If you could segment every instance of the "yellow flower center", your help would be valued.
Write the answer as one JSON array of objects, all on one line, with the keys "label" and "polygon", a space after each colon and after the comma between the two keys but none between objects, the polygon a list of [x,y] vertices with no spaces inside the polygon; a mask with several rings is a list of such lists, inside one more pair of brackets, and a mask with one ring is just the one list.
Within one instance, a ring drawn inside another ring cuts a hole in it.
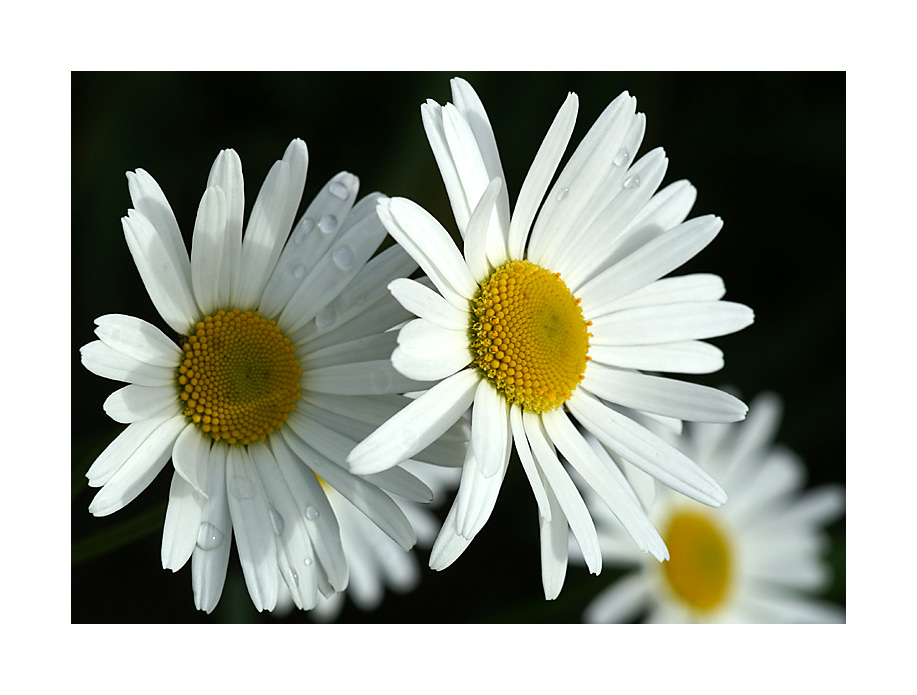
[{"label": "yellow flower center", "polygon": [[734,574],[733,556],[728,538],[722,529],[705,513],[684,510],[674,513],[662,535],[670,553],[670,560],[661,564],[664,576],[670,588],[678,598],[698,612],[711,612],[720,607],[729,594]]},{"label": "yellow flower center", "polygon": [[195,325],[193,333],[183,339],[184,359],[178,370],[177,381],[186,416],[214,439],[242,445],[265,438],[284,424],[300,396],[300,378],[302,374],[293,345],[282,333],[274,321],[263,318],[259,312],[230,309],[206,317]]},{"label": "yellow flower center", "polygon": [[524,410],[540,413],[561,407],[584,377],[590,334],[579,303],[557,273],[553,273],[528,261],[510,260],[499,267],[481,283],[471,303],[472,316],[469,337],[475,366],[509,402],[519,404]]}]

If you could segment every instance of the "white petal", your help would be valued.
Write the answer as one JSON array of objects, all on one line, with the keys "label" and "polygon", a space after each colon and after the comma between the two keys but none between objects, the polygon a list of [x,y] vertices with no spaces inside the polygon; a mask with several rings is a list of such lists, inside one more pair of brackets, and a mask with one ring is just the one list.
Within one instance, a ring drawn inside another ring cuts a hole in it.
[{"label": "white petal", "polygon": [[217,294],[217,304],[222,307],[231,305],[232,288],[237,287],[240,281],[241,261],[241,253],[244,207],[244,186],[241,161],[238,154],[233,149],[227,149],[220,152],[215,160],[208,177],[207,186],[221,189],[224,196],[225,222],[223,238],[219,245],[220,258],[212,260],[220,266],[219,284]]},{"label": "white petal", "polygon": [[300,358],[300,366],[305,370],[370,361],[389,359],[397,344],[397,331],[382,332],[317,350],[308,350],[304,357]]},{"label": "white petal", "polygon": [[472,404],[476,387],[480,378],[474,370],[469,369],[458,373],[438,383],[395,415],[357,446],[347,458],[352,471],[364,474],[379,472],[411,457],[428,446],[453,425]]},{"label": "white petal", "polygon": [[148,486],[169,460],[174,443],[182,429],[188,425],[184,416],[178,415],[167,420],[161,424],[139,445],[110,478],[96,495],[89,506],[89,511],[95,516],[106,516],[119,510],[129,503]]},{"label": "white petal", "polygon": [[349,172],[340,172],[329,180],[309,205],[293,229],[262,295],[261,304],[262,310],[270,315],[276,315],[281,312],[309,275],[313,273],[323,260],[327,260],[329,250],[345,232],[371,218],[376,218],[375,209],[380,194],[376,193],[365,197],[354,206],[354,201],[359,189],[359,179]]},{"label": "white petal", "polygon": [[211,187],[206,190],[199,206],[192,239],[191,266],[191,281],[197,303],[204,315],[210,315],[225,305],[230,284],[229,256],[224,251],[224,245],[228,244],[227,225],[227,200],[221,188]]},{"label": "white petal", "polygon": [[416,319],[407,323],[398,334],[398,348],[391,356],[393,367],[404,375],[417,380],[436,381],[447,377],[468,365],[472,359],[467,332],[467,326],[464,330],[446,329],[424,319]]},{"label": "white petal", "polygon": [[160,187],[153,177],[142,169],[126,173],[133,208],[143,216],[155,229],[170,256],[174,259],[176,267],[180,270],[186,283],[190,283],[190,266],[186,247],[173,211]]},{"label": "white petal", "polygon": [[613,250],[621,243],[624,231],[630,222],[648,201],[663,179],[667,166],[667,161],[661,148],[657,148],[644,156],[629,169],[619,192],[608,202],[599,195],[593,205],[605,205],[589,224],[577,234],[571,236],[569,242],[552,254],[550,260],[551,267],[561,271],[569,287],[573,290],[606,266]]},{"label": "white petal", "polygon": [[[372,205],[372,214],[367,214],[354,223],[348,218],[342,231],[311,272],[307,274],[282,311],[279,321],[291,331],[304,325],[329,305],[364,267],[387,234]],[[302,269],[298,266],[292,272],[295,277]]]},{"label": "white petal", "polygon": [[181,433],[176,440],[172,454],[173,464],[177,473],[200,495],[206,496],[201,484],[201,480],[209,460],[212,440],[196,426],[189,425]]},{"label": "white petal", "polygon": [[552,508],[549,501],[545,485],[538,467],[534,459],[526,436],[522,418],[522,407],[510,406],[510,422],[514,443],[523,468],[534,494],[538,508],[540,517],[546,521],[552,521]]},{"label": "white petal", "polygon": [[549,516],[540,515],[539,521],[540,529],[540,543],[543,587],[546,600],[553,600],[558,596],[564,583],[568,561],[568,551],[569,525],[557,499],[549,485],[546,490],[549,507]]},{"label": "white petal", "polygon": [[345,436],[306,417],[301,412],[295,412],[290,415],[287,423],[301,439],[306,442],[319,453],[337,464],[346,467],[345,460],[347,455],[352,449],[356,442],[349,437]]},{"label": "white petal", "polygon": [[109,314],[96,319],[96,334],[105,345],[121,353],[146,364],[163,367],[174,371],[182,360],[183,353],[179,347],[156,327],[141,319],[130,316],[117,314]]},{"label": "white petal", "polygon": [[491,266],[498,267],[506,260],[506,249],[499,227],[492,224],[497,196],[502,188],[502,181],[498,177],[490,182],[474,208],[465,233],[464,257],[472,277],[479,281],[487,277]]},{"label": "white petal", "polygon": [[669,185],[656,193],[631,221],[621,234],[609,258],[605,260],[605,265],[611,265],[666,231],[684,222],[696,199],[697,191],[687,180],[680,180]]},{"label": "white petal", "polygon": [[99,487],[105,484],[124,464],[152,433],[167,421],[179,413],[179,409],[175,405],[171,404],[152,415],[131,424],[115,438],[96,459],[87,472],[88,484],[93,487]]},{"label": "white petal", "polygon": [[312,470],[305,465],[288,446],[282,437],[271,437],[271,447],[277,464],[298,506],[301,516],[308,521],[306,525],[313,547],[333,589],[342,592],[348,583],[349,571],[342,544],[339,523],[322,487]]},{"label": "white petal", "polygon": [[507,245],[510,258],[520,259],[524,257],[526,243],[533,221],[571,136],[575,123],[578,107],[578,96],[573,93],[568,93],[567,97],[554,119],[529,169],[518,196],[509,229]]},{"label": "white petal", "polygon": [[228,501],[236,536],[236,545],[247,588],[257,611],[274,610],[279,590],[279,574],[277,566],[277,544],[264,491],[248,451],[243,447],[229,447],[226,465],[226,483],[228,491]]},{"label": "white petal", "polygon": [[[457,77],[450,80],[453,102],[471,129],[478,150],[484,163],[488,181],[496,178],[505,179],[494,134],[483,104],[475,91],[468,82]],[[509,210],[508,192],[505,188],[500,193],[497,208],[499,222],[498,227],[501,231],[507,229],[510,215]],[[475,207],[473,200],[471,206]]]},{"label": "white petal", "polygon": [[[446,104],[442,109],[443,131],[448,149],[453,160],[468,208],[472,210],[476,207],[490,180],[482,155],[474,134],[461,113],[453,104]],[[463,236],[467,234],[467,225],[462,232]]]},{"label": "white petal", "polygon": [[705,386],[663,377],[616,369],[593,363],[588,365],[583,386],[603,399],[630,408],[685,420],[726,423],[744,419],[747,409],[744,403],[727,393]]},{"label": "white petal", "polygon": [[305,182],[308,157],[305,144],[297,139],[289,145],[283,159],[275,162],[264,182],[252,209],[242,243],[241,258],[242,270],[239,287],[234,291],[233,303],[243,308],[251,308],[257,306],[291,229],[294,217],[300,203]]},{"label": "white petal", "polygon": [[122,224],[128,246],[144,285],[156,309],[168,325],[179,334],[186,333],[199,316],[199,310],[193,297],[190,281],[190,264],[185,253],[184,258],[177,257],[150,222],[136,210],[128,210],[128,216],[122,218]]},{"label": "white petal", "polygon": [[682,341],[680,342],[651,345],[619,346],[591,345],[588,353],[593,362],[620,368],[638,369],[648,371],[699,374],[714,372],[724,367],[723,352],[718,348],[702,341]]},{"label": "white petal", "polygon": [[686,340],[705,339],[730,334],[750,325],[754,319],[754,312],[745,305],[724,301],[707,302],[685,302],[674,304],[623,310],[594,319],[591,329],[593,336],[591,343],[599,345],[633,345],[680,342]]},{"label": "white petal", "polygon": [[714,480],[696,464],[676,449],[642,426],[601,403],[582,388],[577,388],[565,403],[578,422],[612,451],[675,490],[710,506],[718,506],[726,501],[726,494]]},{"label": "white petal", "polygon": [[170,569],[174,572],[182,568],[190,558],[197,541],[201,523],[204,498],[195,494],[194,490],[176,471],[173,475],[164,525],[161,552],[162,569]]},{"label": "white petal", "polygon": [[482,474],[485,478],[493,476],[499,471],[505,469],[509,455],[512,439],[510,434],[509,415],[509,407],[506,401],[488,381],[481,379],[475,393],[472,414],[472,446]]},{"label": "white petal", "polygon": [[640,289],[677,268],[697,254],[713,240],[722,227],[722,219],[708,215],[690,220],[657,237],[621,260],[590,279],[583,286],[576,289],[576,295],[582,299],[583,312],[590,317],[602,316],[612,302]]},{"label": "white petal", "polygon": [[376,395],[408,392],[425,388],[429,384],[405,377],[393,368],[390,361],[385,359],[304,370],[302,381],[305,388],[315,392],[343,395]]},{"label": "white petal", "polygon": [[619,579],[611,586],[600,593],[587,607],[583,615],[583,621],[590,623],[625,623],[630,622],[640,614],[641,609],[645,607],[649,596],[647,578],[640,573],[635,572]]},{"label": "white petal", "polygon": [[467,308],[467,303],[477,291],[477,285],[462,256],[444,228],[426,210],[404,197],[380,201],[377,209],[380,218],[388,231],[419,265],[436,286],[444,298],[458,308]]},{"label": "white petal", "polygon": [[536,462],[544,476],[545,481],[557,498],[559,504],[583,553],[589,571],[594,574],[601,572],[601,558],[594,523],[582,498],[554,452],[543,430],[540,416],[532,413],[523,412],[523,424]]},{"label": "white petal", "polygon": [[81,360],[82,364],[90,371],[95,374],[110,379],[147,386],[162,387],[170,386],[175,387],[175,366],[169,368],[151,365],[119,352],[99,341],[94,341],[80,348]]},{"label": "white petal", "polygon": [[391,293],[403,307],[419,317],[445,328],[460,330],[467,330],[470,322],[470,312],[466,309],[457,308],[448,302],[439,294],[416,281],[406,278],[399,278],[389,283],[388,288]]},{"label": "white petal", "polygon": [[431,553],[429,563],[430,568],[436,571],[440,571],[450,566],[467,548],[471,541],[458,533],[455,526],[456,508],[457,501],[452,506],[434,543]]},{"label": "white petal", "polygon": [[288,428],[283,428],[282,433],[287,444],[314,472],[367,516],[383,531],[405,550],[409,550],[416,542],[416,536],[410,523],[396,503],[385,493],[376,486],[349,472],[340,466],[324,458],[300,439]]},{"label": "white petal", "polygon": [[500,467],[494,475],[484,476],[472,445],[468,450],[462,470],[461,480],[455,500],[456,514],[454,523],[459,534],[470,540],[474,538],[490,517],[503,482],[509,459],[508,455],[504,458]]},{"label": "white petal", "polygon": [[716,275],[699,273],[661,279],[606,305],[603,314],[626,309],[686,302],[712,301],[721,299],[725,293],[725,286],[722,279]]},{"label": "white petal", "polygon": [[400,466],[397,466],[378,473],[362,476],[367,481],[387,491],[412,502],[426,504],[433,500],[433,492],[423,481]]},{"label": "white petal", "polygon": [[640,505],[635,494],[616,466],[605,466],[562,411],[556,410],[542,413],[542,422],[550,438],[568,461],[599,496],[642,550],[650,553],[660,560],[669,558],[664,542]]},{"label": "white petal", "polygon": [[177,411],[180,406],[176,389],[174,385],[166,386],[145,386],[134,384],[130,384],[109,395],[103,404],[103,410],[115,421],[121,423],[133,423],[150,417],[168,406],[173,406]]},{"label": "white petal", "polygon": [[209,613],[217,606],[224,585],[231,547],[232,523],[227,496],[225,468],[228,451],[228,446],[213,446],[201,483],[207,497],[203,504],[197,543],[192,552],[192,584],[196,608]]},{"label": "white petal", "polygon": [[533,263],[546,266],[553,253],[569,241],[571,236],[586,226],[611,199],[610,191],[620,190],[620,184],[626,173],[627,167],[613,164],[635,122],[636,100],[625,92],[610,103],[574,151],[545,200],[531,233],[528,256]]}]

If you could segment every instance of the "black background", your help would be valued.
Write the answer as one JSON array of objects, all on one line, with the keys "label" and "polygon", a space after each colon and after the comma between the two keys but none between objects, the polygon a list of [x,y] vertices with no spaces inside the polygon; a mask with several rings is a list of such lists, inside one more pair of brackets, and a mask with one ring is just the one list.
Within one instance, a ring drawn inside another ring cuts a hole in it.
[{"label": "black background", "polygon": [[[568,155],[607,104],[624,89],[635,95],[648,123],[640,153],[664,146],[670,163],[663,185],[687,177],[699,190],[692,216],[712,213],[724,218],[724,229],[708,248],[676,273],[713,272],[725,278],[728,299],[748,304],[756,312],[756,323],[739,333],[712,341],[725,351],[725,369],[693,379],[704,384],[733,386],[748,400],[764,389],[778,392],[786,404],[779,439],[806,459],[811,485],[845,480],[845,73],[469,73],[458,70],[448,73],[73,73],[72,78],[72,622],[310,622],[309,614],[294,611],[285,617],[257,613],[250,603],[234,550],[222,599],[211,616],[194,610],[189,565],[176,574],[160,569],[160,540],[170,477],[165,471],[130,505],[112,516],[96,519],[86,511],[93,494],[83,476],[94,458],[124,428],[105,416],[101,403],[120,384],[92,375],[79,364],[79,347],[93,340],[93,318],[108,313],[128,313],[164,327],[142,285],[123,238],[120,219],[131,205],[124,172],[140,167],[151,173],[166,193],[188,243],[209,168],[220,149],[233,147],[243,159],[247,214],[266,173],[294,136],[306,140],[310,167],[301,210],[333,174],[346,168],[361,178],[361,195],[375,190],[416,200],[454,231],[452,212],[421,124],[419,105],[429,97],[442,104],[451,99],[448,81],[454,74],[467,78],[482,98],[495,132],[512,202],[546,131],[569,90],[579,94],[580,108]],[[347,603],[340,622],[577,622],[586,603],[616,576],[608,568],[598,578],[572,565],[559,600],[542,599],[536,504],[519,465],[511,465],[490,521],[455,564],[441,573],[426,569],[428,550],[418,550],[424,571],[418,589],[404,597],[390,593],[378,611],[363,614]],[[827,598],[845,604],[845,523],[832,525],[829,559],[836,574]]]}]

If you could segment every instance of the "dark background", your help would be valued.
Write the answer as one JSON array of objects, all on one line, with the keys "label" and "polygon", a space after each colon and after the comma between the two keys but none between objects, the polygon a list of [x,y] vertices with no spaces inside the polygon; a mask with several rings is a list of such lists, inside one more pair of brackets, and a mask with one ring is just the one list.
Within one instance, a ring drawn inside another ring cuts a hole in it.
[{"label": "dark background", "polygon": [[[448,79],[457,74],[469,80],[481,97],[495,131],[512,203],[542,138],[569,90],[578,93],[581,107],[567,156],[611,99],[625,89],[636,96],[648,123],[640,154],[662,145],[670,161],[663,185],[687,177],[699,190],[692,216],[712,213],[724,218],[724,230],[706,250],[675,273],[712,272],[725,278],[728,299],[752,306],[757,322],[743,332],[712,341],[726,352],[725,369],[691,379],[705,384],[735,386],[747,401],[763,390],[774,390],[784,398],[785,412],[778,439],[806,459],[811,485],[846,479],[845,416],[845,73],[473,73],[458,71],[447,73],[73,73],[72,78],[72,597],[72,622],[310,622],[309,614],[295,611],[284,617],[257,613],[250,602],[234,549],[222,599],[211,616],[194,610],[189,564],[175,575],[160,568],[160,541],[170,476],[165,471],[133,503],[111,517],[93,518],[86,509],[95,491],[86,487],[84,474],[95,457],[124,428],[104,415],[101,402],[121,384],[92,375],[80,365],[78,348],[93,340],[93,318],[108,313],[128,313],[163,326],[143,287],[125,243],[119,221],[131,204],[124,172],[144,167],[165,191],[188,242],[209,169],[219,149],[233,147],[242,158],[246,184],[246,218],[265,174],[293,137],[303,137],[309,149],[309,171],[301,210],[335,172],[346,169],[361,177],[361,195],[374,190],[413,198],[454,231],[454,219],[421,123],[419,105],[429,97],[441,103],[451,100]],[[454,565],[438,574],[426,568],[428,550],[418,550],[424,573],[417,589],[404,597],[390,592],[378,611],[363,614],[347,603],[340,622],[577,622],[586,603],[617,575],[608,568],[598,578],[572,565],[559,600],[543,601],[536,506],[520,465],[511,465],[490,521]],[[845,604],[846,533],[844,520],[832,525],[829,559],[836,575],[826,598]]]}]

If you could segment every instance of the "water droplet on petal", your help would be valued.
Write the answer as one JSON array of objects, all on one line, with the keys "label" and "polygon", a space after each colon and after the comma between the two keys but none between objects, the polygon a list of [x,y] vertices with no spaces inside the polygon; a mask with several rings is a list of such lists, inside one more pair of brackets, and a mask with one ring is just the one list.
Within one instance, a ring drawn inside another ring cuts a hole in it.
[{"label": "water droplet on petal", "polygon": [[342,200],[346,200],[349,195],[349,190],[346,185],[338,181],[334,181],[329,184],[329,193]]},{"label": "water droplet on petal", "polygon": [[313,559],[311,558],[305,558],[304,560],[304,564],[307,566],[311,566],[313,563]]},{"label": "water droplet on petal", "polygon": [[270,514],[270,518],[273,529],[276,535],[280,536],[283,532],[285,523],[283,518],[277,510],[272,505],[269,510]]},{"label": "water droplet on petal", "polygon": [[565,187],[558,193],[556,197],[557,201],[563,201],[567,196],[569,192],[569,188]]},{"label": "water droplet on petal", "polygon": [[204,550],[213,550],[220,546],[224,536],[223,532],[209,522],[204,522],[200,524],[197,540],[197,546]]},{"label": "water droplet on petal", "polygon": [[331,234],[338,230],[339,223],[338,218],[330,214],[326,214],[319,220],[318,225],[320,231],[324,234]]},{"label": "water droplet on petal", "polygon": [[299,581],[299,577],[298,573],[294,570],[291,570],[291,574],[295,587],[299,587],[300,583]]},{"label": "water droplet on petal", "polygon": [[629,177],[624,180],[623,185],[624,189],[630,190],[635,189],[640,185],[640,179],[638,175],[634,175]]},{"label": "water droplet on petal", "polygon": [[319,510],[311,506],[308,506],[305,511],[305,515],[308,520],[313,521],[317,520],[319,518],[320,514]]},{"label": "water droplet on petal", "polygon": [[298,265],[293,269],[293,273],[294,278],[298,279],[302,279],[307,275],[307,271],[304,265]]},{"label": "water droplet on petal", "polygon": [[315,224],[314,220],[307,218],[303,218],[300,222],[293,236],[294,243],[299,244],[303,242],[310,231],[314,228]]},{"label": "water droplet on petal", "polygon": [[248,479],[240,477],[235,477],[228,481],[228,488],[235,498],[242,500],[254,497],[254,491],[251,483]]},{"label": "water droplet on petal", "polygon": [[623,166],[629,162],[630,156],[629,152],[625,148],[621,148],[613,160],[613,164],[619,167]]},{"label": "water droplet on petal", "polygon": [[329,329],[336,323],[336,312],[330,305],[321,310],[315,318],[316,327],[320,330],[324,331]]},{"label": "water droplet on petal", "polygon": [[338,268],[344,271],[348,271],[353,267],[355,260],[354,255],[350,248],[345,246],[342,246],[332,253],[332,260]]}]

